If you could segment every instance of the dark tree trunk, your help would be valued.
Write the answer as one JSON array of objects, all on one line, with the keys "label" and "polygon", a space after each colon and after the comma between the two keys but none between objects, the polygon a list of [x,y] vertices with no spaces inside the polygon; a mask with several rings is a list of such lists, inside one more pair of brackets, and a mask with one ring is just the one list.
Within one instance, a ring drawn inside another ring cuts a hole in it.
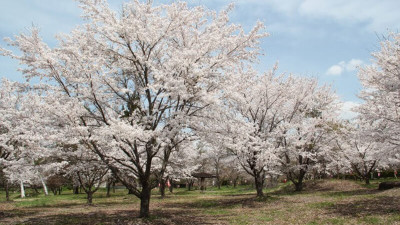
[{"label": "dark tree trunk", "polygon": [[112,185],[113,193],[115,193],[115,181],[113,181]]},{"label": "dark tree trunk", "polygon": [[372,177],[371,176],[371,172],[366,172],[368,173],[365,173],[364,177],[361,178],[364,178],[365,182],[367,185],[370,184],[370,180]]},{"label": "dark tree trunk", "polygon": [[170,185],[169,189],[170,193],[173,193],[173,181],[174,180],[170,179]]},{"label": "dark tree trunk", "polygon": [[200,178],[200,190],[203,191],[205,190],[205,178],[201,177],[203,178]]},{"label": "dark tree trunk", "polygon": [[144,185],[142,189],[140,200],[141,200],[140,207],[140,213],[139,217],[142,218],[148,218],[149,216],[150,196],[151,198],[151,189],[150,187],[146,185],[146,186]]},{"label": "dark tree trunk", "polygon": [[135,193],[131,190],[133,189],[128,188],[128,194],[133,194]]},{"label": "dark tree trunk", "polygon": [[221,178],[217,177],[217,181],[218,189],[221,189],[221,184],[220,179]]},{"label": "dark tree trunk", "polygon": [[188,184],[188,191],[191,191],[192,185],[193,187],[193,182],[191,181],[189,181]]},{"label": "dark tree trunk", "polygon": [[73,193],[75,194],[79,194],[79,186],[75,186],[74,189]]},{"label": "dark tree trunk", "polygon": [[236,188],[237,184],[237,180],[239,179],[235,178],[233,181],[234,188]]},{"label": "dark tree trunk", "polygon": [[303,187],[303,183],[302,182],[298,182],[296,183],[295,184],[295,191],[302,191]]},{"label": "dark tree trunk", "polygon": [[264,181],[263,176],[260,175],[262,174],[258,174],[258,176],[255,176],[255,184],[257,193],[257,197],[262,197],[264,196],[263,191],[263,185]]},{"label": "dark tree trunk", "polygon": [[86,192],[87,194],[87,203],[88,205],[92,205],[93,196],[93,192],[91,191]]},{"label": "dark tree trunk", "polygon": [[297,182],[293,182],[295,185],[295,191],[302,191],[303,187],[303,182],[306,172],[305,170],[301,169],[300,172]]},{"label": "dark tree trunk", "polygon": [[39,194],[39,192],[36,186],[33,187],[33,188],[35,192],[35,194]]},{"label": "dark tree trunk", "polygon": [[61,195],[62,189],[62,187],[59,187],[58,190],[59,195]]},{"label": "dark tree trunk", "polygon": [[107,186],[106,189],[107,187],[107,192],[106,197],[110,197],[111,186],[111,182],[107,182]]},{"label": "dark tree trunk", "polygon": [[5,183],[6,200],[6,201],[10,201],[9,192],[9,185],[7,181]]},{"label": "dark tree trunk", "polygon": [[165,197],[166,180],[164,179],[160,179],[159,188],[160,194],[162,199],[163,198]]}]

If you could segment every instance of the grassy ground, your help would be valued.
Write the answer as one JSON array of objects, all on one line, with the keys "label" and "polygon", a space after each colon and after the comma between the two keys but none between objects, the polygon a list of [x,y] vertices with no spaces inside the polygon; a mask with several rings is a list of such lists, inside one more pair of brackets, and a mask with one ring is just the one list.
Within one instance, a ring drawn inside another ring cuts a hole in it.
[{"label": "grassy ground", "polygon": [[104,195],[106,191],[102,190],[95,194],[94,206],[86,206],[85,194],[73,195],[71,191],[65,191],[59,196],[33,196],[22,199],[18,198],[18,193],[14,193],[12,202],[5,202],[5,194],[0,192],[0,224],[192,224],[331,224],[400,224],[400,189],[395,189],[384,191],[377,191],[378,181],[374,180],[371,185],[366,186],[359,182],[336,180],[327,180],[314,183],[310,182],[306,184],[304,192],[299,193],[293,192],[290,184],[281,185],[277,188],[264,190],[268,196],[261,199],[255,197],[255,191],[250,187],[224,187],[220,190],[211,187],[203,193],[197,191],[175,190],[173,194],[168,193],[165,199],[160,199],[155,190],[151,203],[151,217],[145,220],[136,218],[138,214],[139,202],[134,196],[128,195],[126,190],[117,190],[109,199]]}]

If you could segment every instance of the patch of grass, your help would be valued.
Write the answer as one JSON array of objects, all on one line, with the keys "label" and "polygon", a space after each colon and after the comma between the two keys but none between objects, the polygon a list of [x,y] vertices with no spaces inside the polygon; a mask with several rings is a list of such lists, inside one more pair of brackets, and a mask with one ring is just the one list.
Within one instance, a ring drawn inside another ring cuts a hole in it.
[{"label": "patch of grass", "polygon": [[251,224],[250,220],[250,216],[246,214],[242,215],[240,215],[232,217],[229,220],[230,224],[244,225]]},{"label": "patch of grass", "polygon": [[[255,189],[250,186],[246,185],[240,185],[242,186],[238,186],[235,188],[231,186],[222,186],[220,190],[218,187],[207,187],[207,189],[203,191],[197,190],[193,190],[189,191],[186,189],[181,188],[177,189],[174,189],[174,193],[171,195],[177,195],[181,196],[182,195],[197,196],[201,196],[208,195],[206,196],[213,195],[236,195],[251,194],[255,193]],[[160,194],[158,192],[154,192],[155,196]]]},{"label": "patch of grass", "polygon": [[391,223],[400,223],[400,214],[396,214],[398,215],[395,215],[388,217],[388,222]]},{"label": "patch of grass", "polygon": [[363,187],[370,189],[377,189],[379,185],[379,183],[383,182],[398,181],[398,179],[394,178],[378,178],[380,179],[375,178],[370,180],[370,184],[365,184],[365,181],[357,181],[357,183],[361,185]]},{"label": "patch of grass", "polygon": [[38,198],[34,199],[22,199],[14,203],[18,207],[24,207],[28,208],[33,207],[43,207],[50,206],[54,204],[54,200],[51,198]]},{"label": "patch of grass", "polygon": [[320,209],[333,207],[336,204],[333,202],[316,202],[314,203],[310,203],[307,205],[311,208],[316,208]]},{"label": "patch of grass", "polygon": [[259,215],[261,216],[257,216],[256,219],[259,221],[265,222],[269,222],[275,220],[271,217],[266,215]]},{"label": "patch of grass", "polygon": [[379,217],[369,216],[365,216],[367,217],[363,217],[359,219],[360,222],[368,224],[384,224],[382,220],[383,219],[377,218]]},{"label": "patch of grass", "polygon": [[226,215],[231,213],[231,212],[225,209],[217,208],[213,208],[204,210],[203,209],[203,213],[209,215]]}]

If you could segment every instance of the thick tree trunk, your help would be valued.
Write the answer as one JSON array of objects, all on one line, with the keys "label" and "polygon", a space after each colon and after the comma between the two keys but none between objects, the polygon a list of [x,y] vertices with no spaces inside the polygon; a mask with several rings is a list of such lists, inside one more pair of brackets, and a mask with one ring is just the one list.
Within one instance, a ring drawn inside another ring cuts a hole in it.
[{"label": "thick tree trunk", "polygon": [[48,194],[48,190],[46,185],[43,179],[44,178],[41,178],[41,182],[43,187],[44,193],[47,197]]},{"label": "thick tree trunk", "polygon": [[142,218],[148,218],[149,216],[150,199],[151,195],[151,188],[147,186],[143,186],[140,199],[141,200],[140,207],[140,213],[139,217]]},{"label": "thick tree trunk", "polygon": [[302,191],[303,187],[303,183],[301,182],[297,182],[299,183],[295,183],[295,191]]},{"label": "thick tree trunk", "polygon": [[165,179],[160,179],[159,188],[160,194],[162,199],[163,198],[165,197],[165,190],[166,186],[165,182],[166,183]]},{"label": "thick tree trunk", "polygon": [[259,174],[258,176],[255,176],[255,184],[257,193],[257,197],[262,197],[264,196],[263,191],[263,181],[264,181],[263,177]]},{"label": "thick tree trunk", "polygon": [[193,182],[189,181],[188,184],[188,191],[191,191],[192,185],[193,187]]},{"label": "thick tree trunk", "polygon": [[62,187],[59,187],[58,190],[58,194],[61,195],[62,189]]},{"label": "thick tree trunk", "polygon": [[371,172],[367,172],[365,178],[364,176],[365,182],[367,185],[370,184],[370,179],[374,178],[372,177],[373,175]]},{"label": "thick tree trunk", "polygon": [[25,191],[24,186],[22,181],[20,181],[20,186],[21,194],[21,198],[25,198]]},{"label": "thick tree trunk", "polygon": [[9,192],[9,185],[7,181],[5,183],[6,200],[6,201],[10,201]]},{"label": "thick tree trunk", "polygon": [[88,191],[87,194],[87,203],[88,205],[92,205],[93,196],[93,192],[92,191]]},{"label": "thick tree trunk", "polygon": [[298,180],[297,182],[293,182],[295,185],[295,191],[302,191],[303,189],[303,182],[306,172],[305,170],[301,170],[299,175]]}]

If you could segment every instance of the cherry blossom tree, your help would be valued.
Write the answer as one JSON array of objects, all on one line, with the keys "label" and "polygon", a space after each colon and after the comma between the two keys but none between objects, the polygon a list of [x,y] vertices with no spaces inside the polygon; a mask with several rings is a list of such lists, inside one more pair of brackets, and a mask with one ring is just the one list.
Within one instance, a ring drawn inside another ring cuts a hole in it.
[{"label": "cherry blossom tree", "polygon": [[[35,171],[31,169],[33,166],[32,159],[40,155],[42,153],[36,151],[39,147],[37,139],[35,140],[34,132],[29,130],[30,122],[28,119],[30,115],[29,113],[31,105],[28,102],[35,99],[28,99],[26,94],[27,86],[28,85],[11,82],[3,78],[1,85],[0,92],[0,116],[2,119],[0,122],[1,131],[0,136],[0,152],[1,150],[0,166],[5,176],[6,181],[6,197],[9,201],[8,184],[10,182],[18,183],[21,188],[21,198],[25,197],[24,183],[28,183],[35,174]],[[30,152],[31,148],[34,152]]]},{"label": "cherry blossom tree", "polygon": [[5,79],[3,79],[1,83],[0,90],[0,117],[2,118],[0,121],[0,168],[2,171],[4,181],[2,182],[5,184],[6,200],[9,201],[9,178],[5,172],[5,170],[10,164],[10,162],[13,158],[13,154],[14,150],[18,148],[17,142],[15,138],[13,138],[13,132],[15,124],[11,123],[13,114],[18,101],[18,93],[16,92],[12,83]]},{"label": "cherry blossom tree", "polygon": [[[21,197],[24,197],[24,183],[29,183],[33,185],[42,184],[45,195],[49,194],[45,182],[47,177],[50,176],[52,171],[57,169],[64,164],[62,161],[53,161],[50,157],[54,156],[54,150],[51,146],[53,145],[50,137],[44,138],[43,134],[52,135],[52,129],[47,125],[51,124],[42,115],[40,110],[40,93],[41,91],[39,87],[31,87],[27,84],[13,83],[3,78],[1,87],[0,112],[0,116],[2,120],[0,124],[2,131],[0,134],[1,164],[4,173],[9,181],[19,183],[21,187]],[[8,196],[7,183],[6,185],[6,195]]]},{"label": "cherry blossom tree", "polygon": [[107,166],[99,159],[97,154],[95,154],[84,146],[85,145],[75,144],[71,144],[65,145],[61,148],[63,151],[63,156],[68,164],[64,166],[65,175],[77,180],[79,184],[83,189],[87,195],[87,204],[92,206],[93,200],[93,194],[99,189],[101,184],[105,181],[105,178],[108,174],[109,170]]},{"label": "cherry blossom tree", "polygon": [[298,78],[292,85],[292,90],[291,103],[287,102],[290,108],[290,116],[284,121],[286,122],[281,128],[283,132],[282,140],[278,142],[282,145],[280,155],[282,171],[295,185],[297,191],[301,191],[303,186],[303,181],[308,171],[316,170],[323,170],[326,159],[332,149],[332,145],[336,137],[336,126],[339,113],[339,102],[335,94],[326,86],[318,86],[318,82],[316,79],[302,78]]},{"label": "cherry blossom tree", "polygon": [[387,145],[385,148],[393,165],[400,163],[400,119],[399,115],[400,109],[400,51],[400,33],[390,33],[387,38],[380,43],[381,48],[379,52],[372,53],[373,59],[372,64],[360,69],[358,75],[363,88],[359,96],[365,102],[356,110],[360,113],[360,117],[373,125],[369,131],[369,136],[379,143],[383,140]]},{"label": "cherry blossom tree", "polygon": [[19,60],[25,67],[21,69],[27,79],[38,78],[47,83],[46,109],[64,130],[58,134],[70,140],[78,140],[99,157],[119,180],[126,186],[141,200],[140,217],[148,217],[151,189],[158,184],[151,179],[155,174],[155,158],[165,149],[174,149],[188,128],[200,112],[217,103],[221,93],[220,88],[233,69],[247,62],[254,62],[259,52],[259,39],[266,36],[262,31],[263,25],[259,22],[247,35],[239,25],[230,24],[228,14],[232,7],[218,13],[199,7],[189,8],[185,2],[175,2],[169,5],[153,6],[150,0],[144,4],[138,0],[123,4],[121,14],[111,10],[106,1],[100,0],[80,0],[83,16],[87,22],[73,30],[70,34],[58,36],[59,42],[57,47],[51,48],[41,40],[38,29],[33,28],[30,34],[21,34],[13,40],[8,40],[9,44],[18,48],[21,56],[1,48],[1,53]]},{"label": "cherry blossom tree", "polygon": [[205,126],[213,127],[214,132],[210,133],[205,132],[205,136],[209,139],[219,138],[214,142],[219,143],[235,155],[243,169],[253,177],[257,191],[257,196],[263,196],[262,188],[267,175],[287,174],[290,179],[301,189],[303,179],[308,169],[308,165],[316,162],[317,153],[321,152],[324,145],[329,138],[325,138],[330,131],[329,122],[336,116],[338,100],[329,87],[324,86],[320,87],[316,79],[281,75],[275,75],[276,66],[271,72],[256,76],[256,72],[250,69],[238,71],[242,78],[248,78],[234,83],[225,92],[224,106],[216,109],[218,117],[217,119],[206,118],[211,121]]},{"label": "cherry blossom tree", "polygon": [[344,129],[337,142],[337,145],[343,153],[343,161],[347,162],[354,173],[368,184],[370,183],[371,174],[377,169],[384,169],[388,167],[389,159],[390,155],[385,149],[386,146],[383,140],[379,142],[374,137],[370,136],[370,131],[375,127],[367,121],[363,121],[357,120],[353,124],[349,124]]}]

